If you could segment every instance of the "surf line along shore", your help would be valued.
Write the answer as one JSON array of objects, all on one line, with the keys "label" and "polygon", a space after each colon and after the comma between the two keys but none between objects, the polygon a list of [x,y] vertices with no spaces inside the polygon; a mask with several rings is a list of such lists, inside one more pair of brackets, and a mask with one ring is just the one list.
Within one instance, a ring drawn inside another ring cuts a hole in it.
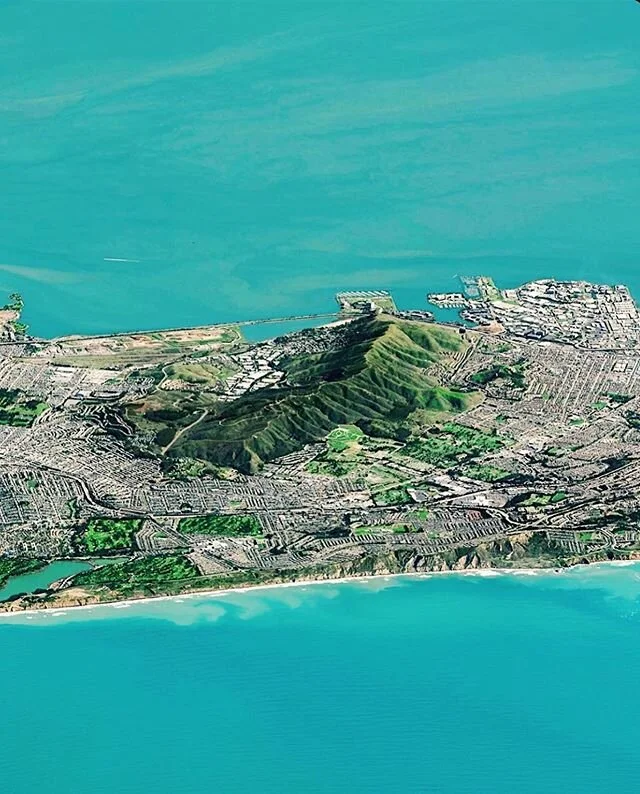
[{"label": "surf line along shore", "polygon": [[382,590],[407,580],[423,581],[442,576],[461,576],[467,578],[499,578],[504,576],[523,577],[561,576],[581,570],[587,571],[600,568],[613,567],[623,568],[637,566],[640,572],[640,559],[598,561],[589,563],[580,563],[566,567],[494,568],[451,570],[364,575],[316,579],[304,579],[293,581],[230,587],[231,588],[190,591],[179,594],[135,597],[126,599],[60,606],[7,610],[0,603],[0,618],[32,620],[36,618],[49,619],[66,616],[93,613],[95,617],[108,617],[107,610],[116,609],[121,610],[166,602],[176,603],[206,601],[232,595],[244,594],[248,595],[272,592],[276,595],[279,590],[287,588],[303,589],[326,585],[370,585],[372,590]]}]

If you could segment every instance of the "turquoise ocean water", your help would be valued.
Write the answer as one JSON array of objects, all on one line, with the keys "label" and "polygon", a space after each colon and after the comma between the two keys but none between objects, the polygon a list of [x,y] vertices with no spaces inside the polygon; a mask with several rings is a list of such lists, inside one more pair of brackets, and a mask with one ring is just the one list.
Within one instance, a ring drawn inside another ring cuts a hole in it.
[{"label": "turquoise ocean water", "polygon": [[436,576],[426,580],[400,578],[342,585],[328,584],[130,606],[54,615],[0,618],[0,777],[3,791],[13,794],[65,794],[71,790],[99,794],[202,794],[206,792],[424,792],[513,794],[608,792],[635,794],[640,778],[640,692],[636,681],[640,663],[640,565],[531,576]]},{"label": "turquoise ocean water", "polygon": [[27,299],[26,318],[36,333],[98,332],[327,311],[338,288],[392,288],[402,307],[423,307],[425,291],[456,288],[455,274],[491,273],[504,285],[547,276],[628,282],[640,296],[638,247],[640,103],[640,6],[631,0],[436,0],[385,2],[259,2],[47,0],[39,3],[17,1],[0,3],[0,292],[19,289]]},{"label": "turquoise ocean water", "polygon": [[[457,289],[456,275],[490,273],[505,287],[542,276],[627,282],[640,297],[638,230],[640,211],[640,6],[631,0],[529,1],[268,2],[10,1],[0,3],[0,293],[20,290],[27,300],[25,318],[40,335],[163,327],[331,310],[338,289],[389,288],[403,307],[423,307],[427,290]],[[378,584],[330,585],[85,612],[0,620],[0,790],[6,794],[268,792],[638,792],[639,782],[640,569],[631,567],[532,577],[404,579],[380,590]]]}]

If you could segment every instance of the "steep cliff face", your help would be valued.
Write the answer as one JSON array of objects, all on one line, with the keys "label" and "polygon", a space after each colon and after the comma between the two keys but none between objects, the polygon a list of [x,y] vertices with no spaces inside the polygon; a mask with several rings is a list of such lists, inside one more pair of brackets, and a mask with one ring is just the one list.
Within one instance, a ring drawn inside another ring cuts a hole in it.
[{"label": "steep cliff face", "polygon": [[470,547],[461,547],[436,555],[425,556],[410,550],[394,551],[379,555],[366,555],[352,562],[335,566],[336,576],[361,576],[381,574],[412,573],[435,571],[458,571],[470,569],[533,567],[547,568],[567,566],[582,561],[563,557],[560,549],[552,544],[540,533],[527,532],[504,539]]},{"label": "steep cliff face", "polygon": [[[349,561],[293,571],[236,572],[232,576],[204,577],[183,583],[178,581],[164,587],[160,581],[153,592],[153,596],[174,595],[186,592],[211,591],[232,588],[246,588],[257,585],[278,584],[390,575],[502,568],[506,569],[529,568],[550,569],[610,560],[611,556],[604,552],[587,558],[565,555],[541,533],[525,532],[510,538],[470,547],[460,547],[439,555],[425,556],[410,550],[394,550],[375,555],[366,554]],[[124,600],[123,594],[105,587],[93,588],[71,586],[58,591],[23,596],[0,605],[0,611],[12,612],[37,609],[74,607]],[[615,559],[640,559],[640,551],[631,551],[620,555]],[[143,593],[127,593],[126,600],[149,598],[149,590]]]}]

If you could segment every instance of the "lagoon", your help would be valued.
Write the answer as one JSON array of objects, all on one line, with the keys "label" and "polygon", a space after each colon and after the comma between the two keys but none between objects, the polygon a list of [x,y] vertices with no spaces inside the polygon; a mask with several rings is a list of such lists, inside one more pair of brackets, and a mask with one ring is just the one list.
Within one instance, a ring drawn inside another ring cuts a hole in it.
[{"label": "lagoon", "polygon": [[91,563],[74,560],[60,560],[48,564],[39,570],[26,574],[9,578],[4,587],[0,588],[0,602],[22,593],[31,593],[39,589],[47,589],[52,583],[92,567]]}]

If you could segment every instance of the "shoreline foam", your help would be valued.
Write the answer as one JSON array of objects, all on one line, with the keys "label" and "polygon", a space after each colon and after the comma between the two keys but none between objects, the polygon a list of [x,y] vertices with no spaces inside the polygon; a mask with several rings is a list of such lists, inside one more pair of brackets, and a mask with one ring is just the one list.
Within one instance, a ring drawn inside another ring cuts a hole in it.
[{"label": "shoreline foam", "polygon": [[640,568],[640,560],[605,560],[592,563],[582,563],[562,568],[494,568],[394,573],[320,579],[313,579],[235,587],[222,589],[191,591],[179,594],[151,596],[60,607],[28,609],[11,611],[0,611],[0,618],[23,617],[32,620],[34,616],[51,617],[61,617],[73,613],[102,609],[126,609],[140,605],[170,602],[192,601],[198,599],[207,600],[245,593],[252,594],[262,591],[315,586],[329,584],[363,584],[383,580],[409,579],[414,580],[427,579],[438,576],[456,575],[465,577],[496,578],[503,576],[559,576],[584,569],[585,571],[602,567],[628,567],[636,565]]}]

